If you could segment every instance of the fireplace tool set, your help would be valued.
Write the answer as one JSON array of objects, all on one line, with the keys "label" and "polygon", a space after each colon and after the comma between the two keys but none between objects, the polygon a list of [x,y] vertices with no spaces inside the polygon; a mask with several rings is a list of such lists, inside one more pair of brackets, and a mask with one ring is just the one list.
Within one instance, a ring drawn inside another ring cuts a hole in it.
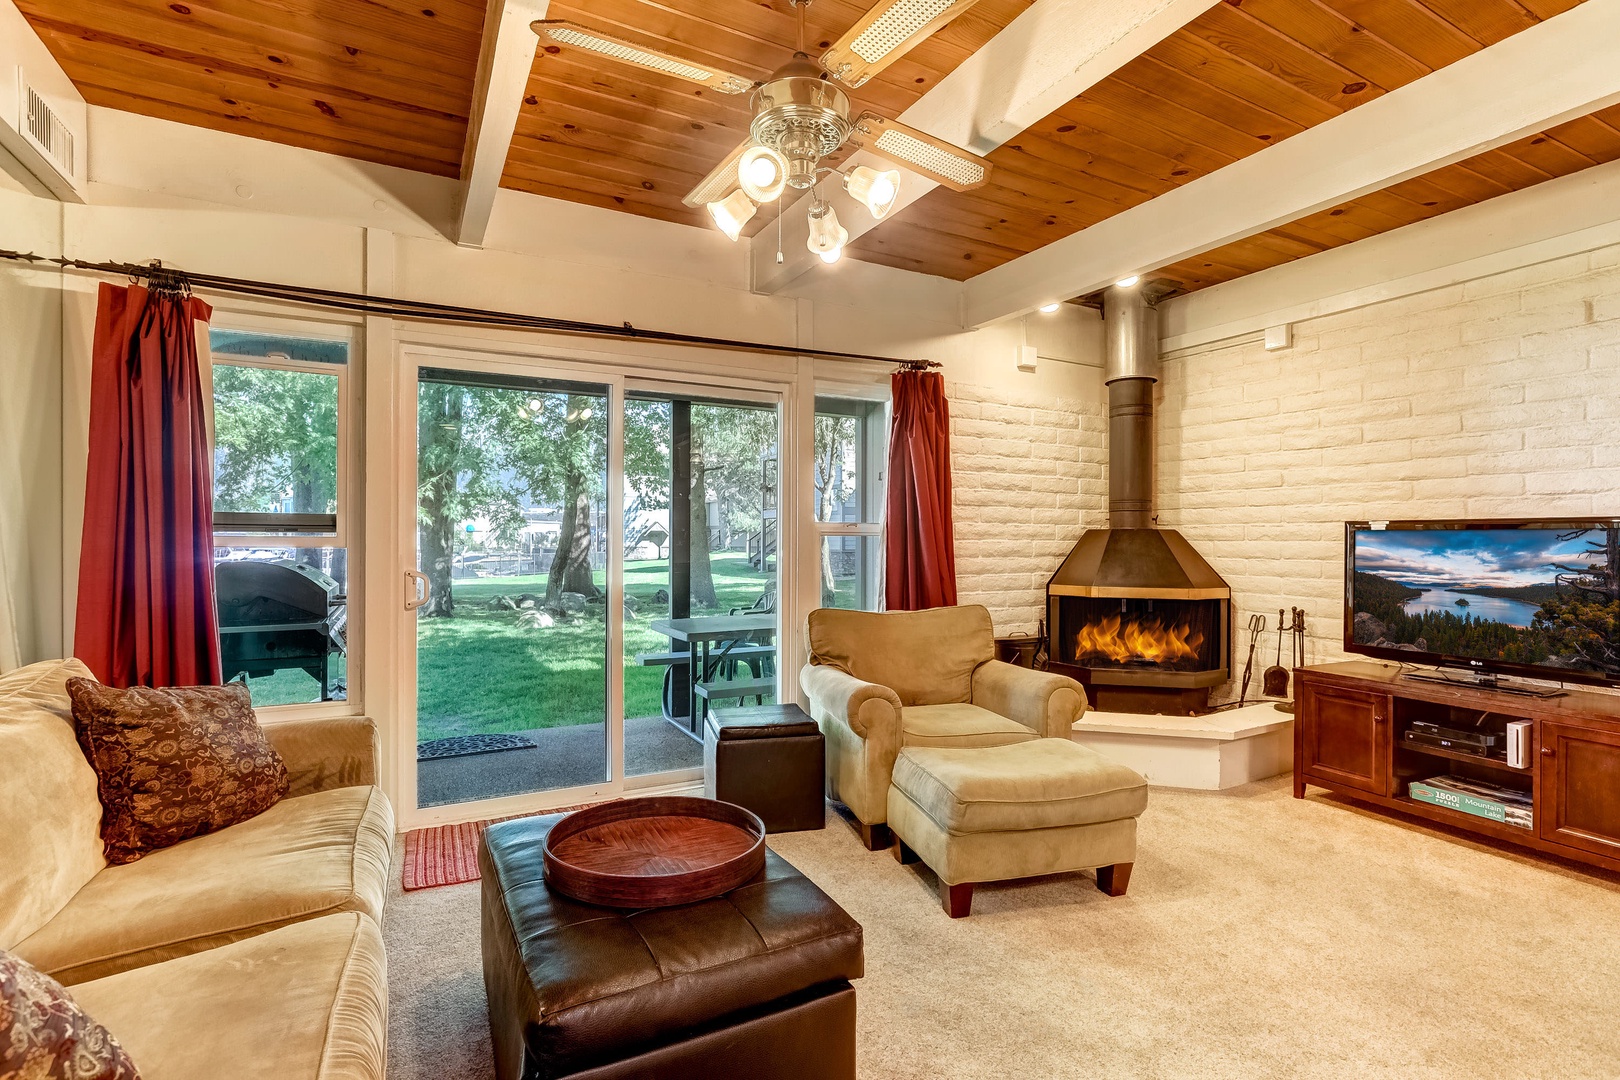
[{"label": "fireplace tool set", "polygon": [[[1305,619],[1303,609],[1296,607],[1290,610],[1291,619],[1285,624],[1283,611],[1279,608],[1277,663],[1266,670],[1263,676],[1263,692],[1265,696],[1288,698],[1290,670],[1305,665]],[[1290,635],[1291,664],[1288,669],[1281,666],[1281,651],[1285,632]],[[1291,712],[1291,705],[1285,704],[1279,707]]]}]

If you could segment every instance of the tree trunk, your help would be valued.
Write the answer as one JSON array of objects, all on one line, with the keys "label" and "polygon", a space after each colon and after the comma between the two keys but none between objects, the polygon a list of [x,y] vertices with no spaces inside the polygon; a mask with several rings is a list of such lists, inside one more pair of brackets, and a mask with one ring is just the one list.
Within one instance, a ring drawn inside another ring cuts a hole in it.
[{"label": "tree trunk", "polygon": [[693,605],[711,609],[718,608],[719,604],[714,585],[710,556],[709,529],[706,493],[705,467],[701,458],[694,454],[692,462],[690,561],[690,592]]},{"label": "tree trunk", "polygon": [[420,515],[419,544],[422,572],[428,579],[428,600],[419,610],[419,615],[427,617],[451,617],[455,613],[452,582],[455,522],[451,515],[457,484],[458,444],[461,438],[460,426],[463,414],[463,396],[459,387],[424,384],[420,387],[426,403],[419,430],[419,461],[431,464],[432,471],[422,479],[418,494]]},{"label": "tree trunk", "polygon": [[[591,542],[591,511],[587,478],[571,455],[566,473],[562,515],[557,550],[548,575],[547,600],[554,603],[563,592],[574,592],[590,597],[599,595],[590,564]],[[581,440],[585,420],[579,419],[589,400],[570,398],[568,402],[568,419],[564,437],[571,448]]]},{"label": "tree trunk", "polygon": [[565,591],[591,596],[599,595],[590,566],[591,533],[589,497],[582,479],[571,471],[568,476],[558,546],[548,575],[547,600],[553,603]]}]

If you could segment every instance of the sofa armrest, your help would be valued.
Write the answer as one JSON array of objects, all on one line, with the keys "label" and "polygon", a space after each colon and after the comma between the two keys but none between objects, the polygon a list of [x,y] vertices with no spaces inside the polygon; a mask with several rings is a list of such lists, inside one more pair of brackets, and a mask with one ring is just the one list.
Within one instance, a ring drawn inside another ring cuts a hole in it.
[{"label": "sofa armrest", "polygon": [[868,683],[829,665],[807,665],[801,670],[800,684],[806,696],[808,710],[825,735],[828,795],[846,805],[865,826],[886,822],[888,792],[901,741],[901,706],[897,694],[889,687]]},{"label": "sofa armrest", "polygon": [[885,686],[865,682],[839,669],[823,665],[807,665],[801,670],[800,685],[811,702],[811,713],[818,721],[825,717],[842,721],[860,738],[881,743],[892,742],[897,748],[900,740],[900,701],[893,690]]},{"label": "sofa armrest", "polygon": [[368,716],[347,716],[265,723],[263,727],[266,736],[285,762],[289,779],[289,798],[341,787],[374,785],[377,781],[378,739],[376,725]]},{"label": "sofa armrest", "polygon": [[972,703],[1022,724],[1043,737],[1070,738],[1072,724],[1088,709],[1084,688],[1075,680],[1059,674],[1038,671],[994,660],[980,665],[972,675]]}]

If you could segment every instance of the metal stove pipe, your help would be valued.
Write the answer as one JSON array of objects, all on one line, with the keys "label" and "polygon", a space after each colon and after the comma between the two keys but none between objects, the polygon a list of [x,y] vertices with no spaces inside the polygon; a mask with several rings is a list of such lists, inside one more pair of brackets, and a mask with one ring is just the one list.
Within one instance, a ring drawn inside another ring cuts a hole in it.
[{"label": "metal stove pipe", "polygon": [[1104,292],[1105,378],[1109,395],[1109,524],[1111,529],[1154,528],[1152,517],[1153,477],[1153,387],[1158,378],[1159,331],[1157,310],[1145,299],[1141,285],[1129,287],[1112,286]]}]

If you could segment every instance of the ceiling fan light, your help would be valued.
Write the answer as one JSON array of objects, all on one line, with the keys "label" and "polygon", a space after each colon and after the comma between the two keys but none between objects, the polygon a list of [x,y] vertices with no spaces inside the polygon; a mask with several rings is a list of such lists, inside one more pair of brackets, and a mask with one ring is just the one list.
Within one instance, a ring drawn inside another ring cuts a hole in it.
[{"label": "ceiling fan light", "polygon": [[706,208],[718,227],[734,242],[738,240],[743,227],[754,216],[757,206],[745,191],[738,189],[722,200],[706,204]]},{"label": "ceiling fan light", "polygon": [[811,207],[808,213],[808,235],[806,243],[809,250],[819,255],[837,248],[841,248],[849,239],[848,231],[839,224],[835,210],[828,203],[817,203]]},{"label": "ceiling fan light", "polygon": [[851,197],[862,203],[876,220],[882,220],[893,208],[898,197],[901,176],[898,170],[879,171],[866,166],[857,166],[844,176],[844,187]]},{"label": "ceiling fan light", "polygon": [[757,203],[771,202],[780,197],[786,184],[788,173],[788,162],[779,152],[766,146],[756,145],[746,150],[738,161],[737,173],[741,188]]}]

